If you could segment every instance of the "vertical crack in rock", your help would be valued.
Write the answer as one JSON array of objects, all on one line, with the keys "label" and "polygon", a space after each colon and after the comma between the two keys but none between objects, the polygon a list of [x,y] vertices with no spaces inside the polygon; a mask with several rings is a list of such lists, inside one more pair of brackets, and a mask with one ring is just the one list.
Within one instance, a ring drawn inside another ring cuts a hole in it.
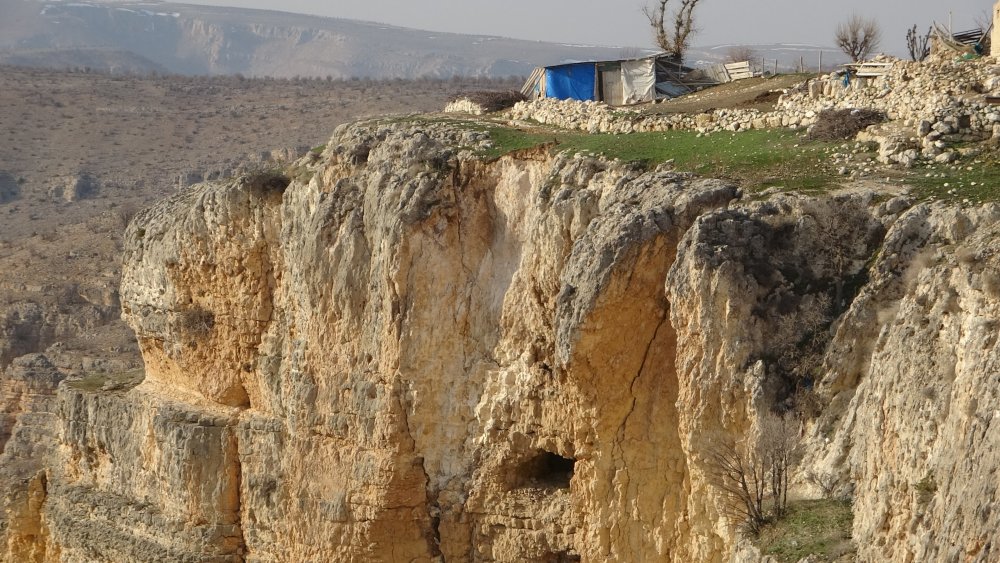
[{"label": "vertical crack in rock", "polygon": [[402,428],[409,441],[404,450],[411,452],[415,457],[414,461],[418,463],[423,480],[424,500],[422,506],[412,508],[422,508],[427,517],[427,526],[423,535],[426,542],[427,549],[431,557],[441,557],[440,512],[439,496],[440,492],[435,489],[433,482],[426,468],[426,462],[424,456],[419,456],[416,450],[417,443],[413,435],[409,420],[410,416],[410,401],[406,401],[402,394],[402,390],[397,386],[395,396],[397,408],[400,414]]},{"label": "vertical crack in rock", "polygon": [[237,561],[242,561],[253,555],[248,550],[243,528],[243,507],[244,489],[243,468],[239,453],[239,436],[235,425],[230,427],[231,439],[230,450],[231,462],[234,466],[234,479],[235,499],[234,520],[232,524],[232,531],[236,539],[235,556]]}]

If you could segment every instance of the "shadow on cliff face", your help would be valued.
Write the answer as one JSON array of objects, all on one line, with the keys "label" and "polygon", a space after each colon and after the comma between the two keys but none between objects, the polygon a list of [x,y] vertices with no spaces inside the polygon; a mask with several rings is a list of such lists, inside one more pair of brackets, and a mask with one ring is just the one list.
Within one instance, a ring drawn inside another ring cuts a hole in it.
[{"label": "shadow on cliff face", "polygon": [[710,266],[726,269],[725,261],[738,264],[734,274],[746,277],[741,283],[748,287],[752,297],[751,322],[760,338],[758,349],[748,359],[744,368],[762,360],[765,368],[764,389],[773,408],[783,411],[795,408],[809,411],[819,408],[811,394],[825,351],[833,336],[832,328],[850,306],[868,280],[868,269],[885,236],[885,227],[872,214],[867,199],[855,195],[821,199],[780,199],[720,213],[715,219],[718,227],[708,231],[699,244],[714,251],[706,257]]},{"label": "shadow on cliff face", "polygon": [[538,450],[535,455],[517,465],[511,474],[512,486],[518,488],[568,489],[575,470],[576,460],[543,450]]}]

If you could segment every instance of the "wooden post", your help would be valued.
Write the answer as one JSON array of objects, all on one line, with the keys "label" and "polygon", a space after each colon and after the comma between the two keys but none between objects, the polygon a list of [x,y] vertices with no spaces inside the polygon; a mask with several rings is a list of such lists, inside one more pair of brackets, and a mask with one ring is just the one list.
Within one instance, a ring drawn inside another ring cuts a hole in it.
[{"label": "wooden post", "polygon": [[776,58],[774,61],[774,75],[777,75],[778,73],[778,61]]},{"label": "wooden post", "polygon": [[800,56],[799,67],[799,73],[805,72],[804,71],[804,57],[802,56]]},{"label": "wooden post", "polygon": [[818,73],[822,73],[823,71],[823,52],[822,50],[818,52],[820,53],[819,54]]},{"label": "wooden post", "polygon": [[761,76],[765,75],[766,69],[766,64],[765,59],[766,58],[762,57],[760,68],[761,68]]}]

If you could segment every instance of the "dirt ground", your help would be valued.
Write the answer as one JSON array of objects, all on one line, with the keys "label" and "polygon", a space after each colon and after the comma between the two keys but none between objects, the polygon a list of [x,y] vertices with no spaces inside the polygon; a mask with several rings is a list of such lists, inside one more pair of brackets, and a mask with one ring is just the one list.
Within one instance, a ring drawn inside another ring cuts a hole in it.
[{"label": "dirt ground", "polygon": [[[325,143],[337,125],[363,116],[439,111],[456,91],[481,88],[519,88],[521,84],[489,83],[467,80],[401,82],[244,79],[234,77],[120,76],[0,67],[0,180],[8,179],[0,189],[0,372],[16,355],[45,351],[68,373],[129,369],[139,364],[133,335],[118,318],[119,261],[124,227],[136,211],[170,194],[193,178],[217,176],[234,170],[239,164],[276,153],[298,153]],[[96,179],[97,190],[78,198],[66,198],[67,184],[85,173]]]},{"label": "dirt ground", "polygon": [[697,92],[649,106],[647,111],[661,113],[702,113],[713,109],[734,108],[757,109],[763,111],[773,110],[781,91],[794,85],[805,81],[814,76],[809,74],[784,74],[771,77],[761,77],[745,79],[716,86]]}]

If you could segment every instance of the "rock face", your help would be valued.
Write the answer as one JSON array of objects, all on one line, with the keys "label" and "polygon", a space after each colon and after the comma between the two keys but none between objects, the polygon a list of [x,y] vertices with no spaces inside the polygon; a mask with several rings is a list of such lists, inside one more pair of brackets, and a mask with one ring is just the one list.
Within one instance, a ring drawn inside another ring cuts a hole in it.
[{"label": "rock face", "polygon": [[998,558],[1000,516],[992,509],[997,499],[998,438],[998,352],[996,324],[1000,310],[1000,264],[995,250],[1000,207],[993,204],[977,209],[948,209],[919,205],[904,213],[890,230],[870,281],[837,328],[821,388],[843,406],[828,411],[832,447],[820,450],[830,471],[842,468],[855,488],[855,534],[862,559],[874,561],[945,560],[988,561]]},{"label": "rock face", "polygon": [[[727,499],[713,483],[712,447],[755,436],[763,413],[797,408],[805,420],[800,472],[826,471],[854,494],[859,557],[865,561],[990,560],[999,523],[994,512],[998,398],[995,393],[1000,279],[992,246],[1000,207],[964,209],[858,193],[811,197],[780,195],[754,202],[722,182],[533,149],[488,162],[464,151],[469,133],[442,126],[371,123],[339,129],[324,153],[299,160],[296,179],[261,173],[224,183],[196,185],[138,215],[128,231],[121,300],[146,362],[146,379],[138,386],[84,381],[62,383],[46,423],[51,441],[7,511],[7,557],[15,561],[727,561],[739,538]],[[803,395],[819,408],[805,414]]]},{"label": "rock face", "polygon": [[[243,519],[249,560],[364,559],[538,560],[575,554],[627,557],[674,549],[683,496],[664,480],[632,481],[627,468],[651,463],[639,451],[610,455],[623,441],[652,440],[676,458],[675,411],[656,395],[669,391],[670,335],[662,286],[676,245],[687,224],[705,210],[725,205],[736,195],[733,187],[666,174],[646,175],[582,159],[508,158],[491,165],[455,160],[433,132],[354,129],[308,185],[251,181],[190,191],[137,220],[146,230],[130,251],[122,289],[127,317],[136,329],[147,364],[149,379],[243,411],[238,425]],[[642,509],[668,538],[645,537],[625,513],[639,491],[653,502]],[[636,537],[637,545],[622,545],[607,534],[613,527]],[[587,495],[572,484],[586,482],[599,489]]]},{"label": "rock face", "polygon": [[47,525],[41,517],[42,506],[47,497],[46,493],[47,481],[46,469],[58,444],[56,430],[58,423],[56,389],[62,377],[46,356],[39,354],[31,354],[17,358],[0,376],[0,395],[4,416],[0,421],[0,441],[3,445],[3,451],[0,455],[0,498],[4,504],[0,527],[4,538],[3,551],[5,561],[43,561],[54,555],[49,549],[59,550],[50,540]]}]

